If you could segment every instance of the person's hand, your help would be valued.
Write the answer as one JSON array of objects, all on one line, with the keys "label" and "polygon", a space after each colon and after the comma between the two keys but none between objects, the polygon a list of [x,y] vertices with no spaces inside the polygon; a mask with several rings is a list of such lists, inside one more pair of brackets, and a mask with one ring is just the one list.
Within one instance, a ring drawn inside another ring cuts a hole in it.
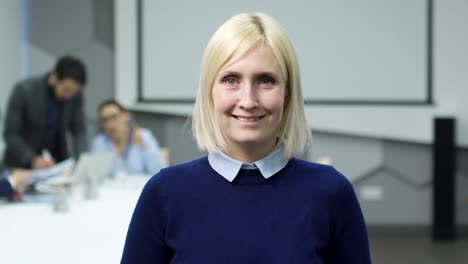
[{"label": "person's hand", "polygon": [[145,149],[146,147],[146,145],[143,139],[142,133],[140,128],[138,127],[134,127],[133,129],[132,136],[132,140],[142,148]]},{"label": "person's hand", "polygon": [[10,176],[14,181],[15,183],[15,190],[21,193],[21,191],[22,193],[29,182],[29,180],[31,175],[29,171],[28,170],[20,169],[17,169],[13,170]]},{"label": "person's hand", "polygon": [[55,160],[52,158],[47,158],[42,155],[38,155],[33,159],[32,166],[33,169],[43,169],[48,168],[54,165],[55,165]]}]

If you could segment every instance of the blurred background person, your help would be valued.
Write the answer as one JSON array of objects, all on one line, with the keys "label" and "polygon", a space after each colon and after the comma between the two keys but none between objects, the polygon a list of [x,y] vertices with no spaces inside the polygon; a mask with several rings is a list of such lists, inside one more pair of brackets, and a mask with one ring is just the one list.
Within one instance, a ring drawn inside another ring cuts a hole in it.
[{"label": "blurred background person", "polygon": [[6,166],[15,167],[40,169],[49,167],[69,157],[65,133],[70,132],[73,139],[73,153],[76,158],[84,150],[86,145],[85,126],[83,110],[82,88],[86,82],[86,73],[84,64],[75,57],[65,56],[58,60],[55,67],[51,72],[24,80],[16,84],[9,99],[5,123],[4,138],[6,145],[4,156],[4,162]]},{"label": "blurred background person", "polygon": [[8,198],[15,199],[15,194],[22,193],[29,182],[30,176],[30,172],[26,170],[20,169],[14,169],[11,173],[7,171],[0,168],[0,198]]},{"label": "blurred background person", "polygon": [[95,136],[90,147],[92,152],[114,152],[116,156],[110,171],[111,176],[120,171],[132,174],[153,174],[159,171],[161,167],[160,148],[157,140],[148,129],[138,127],[132,119],[128,110],[115,100],[111,99],[101,103],[97,110],[102,132]]}]

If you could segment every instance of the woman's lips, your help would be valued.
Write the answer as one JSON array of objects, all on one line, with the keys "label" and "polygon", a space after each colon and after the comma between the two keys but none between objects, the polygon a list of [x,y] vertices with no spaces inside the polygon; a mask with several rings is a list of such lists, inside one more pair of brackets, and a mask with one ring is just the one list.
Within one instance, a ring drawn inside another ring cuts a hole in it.
[{"label": "woman's lips", "polygon": [[263,118],[266,115],[256,116],[247,116],[231,115],[238,120],[246,122],[255,122]]}]

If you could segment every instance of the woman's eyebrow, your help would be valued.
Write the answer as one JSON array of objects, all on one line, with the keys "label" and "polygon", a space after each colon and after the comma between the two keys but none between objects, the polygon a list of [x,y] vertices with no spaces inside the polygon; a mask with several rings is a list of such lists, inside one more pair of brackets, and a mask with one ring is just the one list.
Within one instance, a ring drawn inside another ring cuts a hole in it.
[{"label": "woman's eyebrow", "polygon": [[218,76],[221,75],[225,76],[226,75],[243,75],[239,73],[239,72],[231,70],[223,70],[219,72],[218,75]]},{"label": "woman's eyebrow", "polygon": [[[279,79],[280,75],[279,74],[274,72],[275,71],[260,71],[252,74],[249,74],[254,78],[256,78],[264,76],[269,76]],[[218,76],[223,75],[221,76],[234,75],[239,76],[243,76],[243,74],[237,71],[231,70],[223,70],[225,71],[220,71],[218,74]]]},{"label": "woman's eyebrow", "polygon": [[269,76],[273,77],[278,78],[279,75],[276,73],[272,71],[263,71],[261,72],[256,73],[252,76],[258,77],[265,76]]}]

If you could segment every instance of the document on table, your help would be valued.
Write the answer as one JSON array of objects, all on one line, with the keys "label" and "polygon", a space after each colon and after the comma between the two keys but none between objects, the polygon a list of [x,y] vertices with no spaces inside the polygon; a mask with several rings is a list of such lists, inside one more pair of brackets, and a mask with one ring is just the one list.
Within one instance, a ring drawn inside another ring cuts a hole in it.
[{"label": "document on table", "polygon": [[46,169],[42,169],[32,170],[31,172],[31,176],[30,183],[35,183],[46,180],[53,177],[60,176],[68,175],[72,173],[73,168],[75,164],[75,162],[73,158],[69,158],[69,159],[63,161],[51,167]]}]

